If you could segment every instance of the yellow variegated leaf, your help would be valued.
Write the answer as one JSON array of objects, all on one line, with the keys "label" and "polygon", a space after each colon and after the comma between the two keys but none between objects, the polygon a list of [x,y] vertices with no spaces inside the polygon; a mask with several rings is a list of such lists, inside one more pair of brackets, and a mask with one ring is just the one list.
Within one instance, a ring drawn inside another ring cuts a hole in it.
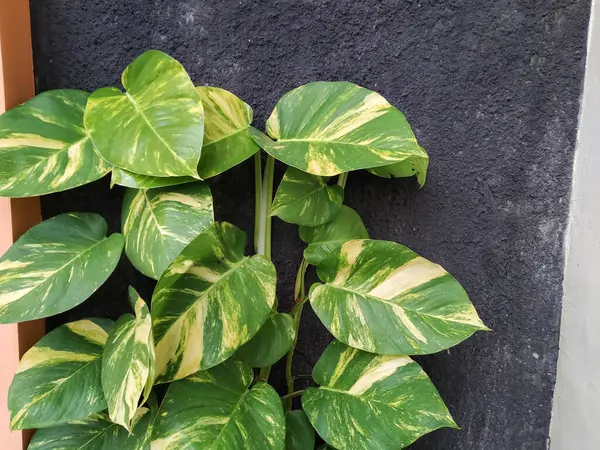
[{"label": "yellow variegated leaf", "polygon": [[154,379],[155,361],[155,354],[150,313],[145,302],[131,286],[129,290],[130,301],[135,311],[135,317],[128,314],[121,317],[109,335],[102,361],[102,384],[111,420],[129,430],[139,404],[144,403],[148,396]]},{"label": "yellow variegated leaf", "polygon": [[26,429],[47,427],[62,424],[70,420],[81,419],[107,408],[101,385],[101,371],[102,353],[113,321],[105,319],[88,319],[69,323],[54,330],[45,336],[26,353],[21,360],[8,394],[8,403],[11,419],[11,429]]},{"label": "yellow variegated leaf", "polygon": [[390,355],[408,354],[413,355],[434,353],[460,343],[479,330],[488,330],[481,321],[462,286],[440,266],[421,257],[404,246],[388,241],[366,240],[353,240],[347,242],[321,262],[319,273],[328,283],[315,285],[311,288],[310,297],[311,305],[323,323],[337,339],[353,347],[379,354]]},{"label": "yellow variegated leaf", "polygon": [[390,165],[369,169],[370,172],[378,176],[385,178],[396,178],[416,176],[419,187],[423,187],[426,180],[427,170],[429,163],[429,157],[424,149],[421,146],[422,155],[408,157],[404,160]]},{"label": "yellow variegated leaf", "polygon": [[197,179],[188,176],[178,177],[158,177],[138,174],[121,168],[113,167],[111,174],[111,187],[117,185],[137,189],[151,189],[179,185],[197,181]]}]

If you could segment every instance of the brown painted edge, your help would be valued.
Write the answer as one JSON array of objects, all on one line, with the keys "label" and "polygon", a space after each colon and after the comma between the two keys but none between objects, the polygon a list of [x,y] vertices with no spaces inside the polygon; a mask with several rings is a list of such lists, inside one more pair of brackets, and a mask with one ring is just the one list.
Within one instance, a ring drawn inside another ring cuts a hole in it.
[{"label": "brown painted edge", "polygon": [[[29,0],[0,0],[0,113],[25,101],[35,95],[31,40]],[[9,417],[7,405],[7,393],[21,356],[44,335],[44,320],[0,326],[0,448],[8,450],[20,450],[26,448],[32,434],[31,430],[11,432],[9,428]],[[4,253],[16,239],[33,226],[41,221],[39,198],[16,199],[0,198],[0,254]]]}]

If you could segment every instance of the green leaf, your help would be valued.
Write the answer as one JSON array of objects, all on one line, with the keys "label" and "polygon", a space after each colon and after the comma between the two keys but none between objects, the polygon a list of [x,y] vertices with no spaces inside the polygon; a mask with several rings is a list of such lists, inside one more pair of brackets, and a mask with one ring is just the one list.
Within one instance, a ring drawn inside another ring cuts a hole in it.
[{"label": "green leaf", "polygon": [[60,215],[34,226],[13,244],[0,260],[0,324],[25,321],[47,317],[66,311],[82,303],[108,278],[118,263],[123,245],[123,237],[118,233],[106,238],[107,224],[100,215],[89,213],[71,213]]},{"label": "green leaf", "polygon": [[273,365],[278,361],[286,354],[293,344],[296,332],[293,319],[289,314],[281,313],[273,313],[267,320],[262,327],[254,337],[235,352],[234,358],[244,362],[254,367],[265,367]]},{"label": "green leaf", "polygon": [[149,189],[179,185],[198,181],[195,178],[186,176],[182,177],[157,177],[137,174],[117,167],[113,167],[111,178],[111,186],[118,185],[138,189]]},{"label": "green leaf", "polygon": [[200,371],[189,377],[171,384],[163,401],[153,430],[152,443],[152,450],[201,450],[205,449],[220,450],[246,449],[251,450],[283,449],[285,438],[285,422],[281,400],[273,388],[266,383],[258,383],[248,390],[254,378],[253,370],[241,362],[230,360],[207,371]]},{"label": "green leaf", "polygon": [[307,389],[302,396],[303,407],[311,423],[326,442],[338,449],[387,450],[405,448],[422,435],[443,427],[457,427],[433,384],[418,364],[407,356],[380,356],[354,349],[334,340],[325,351],[314,368],[313,377],[320,387]]},{"label": "green leaf", "polygon": [[138,270],[151,278],[158,279],[167,267],[186,245],[213,222],[213,203],[210,189],[206,183],[199,182],[180,186],[143,190],[127,189],[123,202],[122,215],[122,231],[125,238],[125,251],[129,259]]},{"label": "green leaf", "polygon": [[140,174],[162,177],[177,176],[191,176],[198,179],[197,166],[200,158],[204,128],[204,114],[201,99],[184,68],[174,59],[159,51],[153,50],[144,53],[132,62],[123,73],[122,82],[125,93],[116,88],[102,88],[94,92],[89,98],[84,117],[85,126],[101,155],[113,165]]},{"label": "green leaf", "polygon": [[202,86],[197,88],[203,103],[205,115],[205,131],[201,157],[198,169],[201,178],[206,179],[217,175],[242,162],[250,157],[260,149],[254,141],[250,133],[250,124],[253,119],[252,108],[229,91],[214,87]]},{"label": "green leaf", "polygon": [[263,256],[244,257],[246,237],[242,231],[228,223],[213,223],[210,227],[191,242],[171,264],[160,278],[153,295],[152,304],[153,331],[156,344],[158,382],[166,382],[183,378],[197,371],[210,368],[224,361],[257,333],[269,316],[275,300],[276,270],[272,263]]},{"label": "green leaf", "polygon": [[336,251],[348,240],[359,239],[368,239],[369,235],[360,217],[352,208],[342,205],[337,215],[329,222],[320,226],[314,227],[309,227],[303,226],[299,228],[300,238],[309,245],[304,251],[304,257],[308,263],[318,267],[325,258],[330,254]]},{"label": "green leaf", "polygon": [[145,302],[131,286],[129,292],[130,301],[135,311],[135,317],[129,314],[122,315],[109,335],[102,359],[102,386],[108,406],[109,417],[113,421],[131,431],[130,425],[140,402],[140,397],[144,394],[141,404],[145,402],[150,392],[154,376],[155,356],[150,313]]},{"label": "green leaf", "polygon": [[106,319],[88,319],[69,323],[50,332],[24,354],[20,362],[15,376],[9,389],[8,404],[11,420],[11,429],[27,429],[48,427],[83,418],[106,408],[106,402],[103,395],[100,376],[103,349],[113,322]]},{"label": "green leaf", "polygon": [[72,450],[76,449],[87,450],[150,450],[150,440],[155,414],[147,408],[139,408],[133,420],[133,426],[131,434],[124,428],[110,421],[106,413],[93,414],[89,417],[60,426],[38,430],[29,445],[28,450]]},{"label": "green leaf", "polygon": [[315,445],[315,432],[306,415],[303,410],[296,410],[286,413],[286,450],[313,450]]},{"label": "green leaf", "polygon": [[322,263],[323,273],[327,273],[327,284],[317,284],[311,288],[310,299],[313,309],[322,322],[337,339],[353,347],[383,355],[416,355],[433,353],[453,346],[466,339],[478,330],[488,330],[481,321],[462,286],[440,266],[421,257],[404,246],[388,241],[366,240],[353,240],[345,243],[338,252],[331,255]]},{"label": "green leaf", "polygon": [[294,168],[289,167],[286,172],[276,193],[271,210],[271,215],[277,216],[289,223],[307,226],[316,226],[330,221],[338,212],[342,204],[344,196],[344,189],[337,185],[328,186],[327,178],[315,176]]},{"label": "green leaf", "polygon": [[408,156],[420,155],[421,151],[407,121],[402,113],[391,105],[379,94],[347,82],[313,82],[290,91],[280,99],[266,124],[267,133],[274,141],[261,133],[253,131],[253,135],[258,144],[273,157],[291,166],[316,175],[330,176],[354,170],[383,166],[403,160]]},{"label": "green leaf", "polygon": [[0,195],[12,197],[25,197],[41,195],[66,190],[92,182],[102,177],[110,171],[110,165],[100,157],[83,127],[83,114],[88,96],[86,92],[75,90],[56,90],[43,93],[1,115],[0,116]]},{"label": "green leaf", "polygon": [[370,172],[378,176],[385,178],[396,178],[416,176],[419,187],[423,187],[426,180],[427,169],[429,164],[429,158],[425,150],[421,147],[423,154],[418,156],[411,156],[400,162],[385,166],[369,169]]}]

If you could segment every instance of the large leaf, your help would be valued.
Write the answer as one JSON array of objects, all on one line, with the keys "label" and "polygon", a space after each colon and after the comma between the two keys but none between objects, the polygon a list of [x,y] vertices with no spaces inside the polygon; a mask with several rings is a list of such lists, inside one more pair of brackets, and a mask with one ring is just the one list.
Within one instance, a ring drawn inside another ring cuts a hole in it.
[{"label": "large leaf", "polygon": [[266,124],[267,132],[276,142],[261,133],[252,131],[257,143],[275,158],[291,166],[316,175],[330,176],[349,171],[388,165],[422,153],[404,115],[390,104],[379,94],[347,82],[314,82],[299,87],[289,92],[280,99]]},{"label": "large leaf", "polygon": [[153,329],[156,345],[158,382],[167,382],[185,377],[199,370],[211,368],[225,360],[256,334],[269,316],[275,300],[276,270],[272,263],[262,256],[244,257],[246,238],[244,233],[229,223],[213,223],[210,228],[193,240],[172,263],[160,278],[153,295],[152,302]]},{"label": "large leaf", "polygon": [[253,367],[265,367],[273,365],[283,357],[289,350],[293,344],[295,338],[296,332],[293,318],[289,314],[281,313],[275,313],[270,316],[256,335],[248,342],[238,349],[233,358],[243,361]]},{"label": "large leaf", "polygon": [[481,321],[462,286],[440,266],[421,257],[404,246],[388,241],[364,240],[347,241],[339,251],[330,255],[321,266],[328,275],[328,283],[311,287],[310,300],[314,311],[329,330],[337,339],[353,347],[379,354],[389,355],[410,354],[415,355],[432,353],[451,347],[466,339],[476,331],[487,329]]},{"label": "large leaf", "polygon": [[197,179],[188,176],[178,177],[158,177],[138,174],[121,168],[113,167],[111,178],[111,185],[118,185],[138,189],[149,189],[179,185],[197,181]]},{"label": "large leaf", "polygon": [[230,360],[207,371],[200,371],[189,377],[171,384],[163,401],[154,427],[152,439],[152,450],[234,450],[254,450],[283,449],[285,437],[285,422],[281,400],[273,388],[266,383],[259,383],[248,389],[254,378],[253,370],[241,362]]},{"label": "large leaf", "polygon": [[29,445],[28,450],[150,450],[150,440],[152,429],[152,425],[155,415],[147,408],[140,408],[133,419],[132,434],[117,424],[111,422],[107,414],[103,413],[94,414],[89,417],[60,426],[38,430]]},{"label": "large leaf", "polygon": [[389,450],[404,448],[421,436],[442,427],[457,427],[434,386],[419,365],[407,356],[380,356],[354,349],[334,340],[325,351],[314,368],[313,377],[320,387],[307,389],[302,396],[303,407],[310,421],[322,438],[337,449]]},{"label": "large leaf", "polygon": [[131,431],[130,425],[140,402],[140,398],[144,393],[143,404],[149,395],[154,377],[155,356],[150,313],[145,302],[131,286],[129,292],[129,299],[135,311],[135,317],[129,314],[125,314],[117,321],[116,325],[110,333],[103,356],[102,367],[102,386],[108,406],[109,417],[113,421]]},{"label": "large leaf", "polygon": [[279,217],[286,222],[307,226],[316,226],[330,221],[338,212],[342,204],[344,196],[344,189],[339,185],[327,185],[327,178],[312,175],[297,169],[290,167],[286,172],[278,188],[271,210],[271,214]]},{"label": "large leaf", "polygon": [[296,410],[286,413],[286,450],[314,450],[315,442],[315,432],[304,411],[302,410]]},{"label": "large leaf", "polygon": [[362,239],[368,239],[369,235],[360,217],[352,208],[342,205],[341,208],[334,218],[329,222],[317,227],[299,227],[300,238],[309,245],[304,251],[304,257],[308,263],[317,266],[331,253],[337,251],[347,240]]},{"label": "large leaf", "polygon": [[70,189],[97,180],[109,172],[110,166],[97,153],[89,137],[83,127],[83,115],[87,100],[88,94],[77,90],[56,90],[43,93],[0,116],[0,196],[19,197],[35,196]]},{"label": "large leaf", "polygon": [[204,116],[202,103],[199,95],[184,68],[174,59],[160,51],[152,50],[141,55],[123,72],[122,81],[125,93],[116,88],[101,88],[90,95],[84,117],[85,126],[101,155],[109,162],[119,167],[139,174],[157,176],[187,176],[198,177],[197,166],[200,158],[204,128]]},{"label": "large leaf", "polygon": [[259,146],[254,141],[250,133],[250,124],[253,118],[252,108],[229,91],[214,87],[202,86],[197,88],[203,103],[205,115],[205,133],[198,173],[204,179],[217,175],[247,159],[259,150]]},{"label": "large leaf", "polygon": [[138,270],[151,278],[158,279],[167,267],[188,243],[209,226],[213,220],[213,203],[210,189],[206,183],[199,182],[180,186],[145,190],[128,189],[123,200],[122,217],[122,231],[125,238],[125,251],[129,259]]},{"label": "large leaf", "polygon": [[123,237],[118,233],[106,238],[107,224],[100,215],[88,213],[72,213],[57,216],[31,228],[12,246],[0,260],[0,324],[23,321],[47,317],[69,310],[86,300],[110,275],[118,263],[123,245]]},{"label": "large leaf", "polygon": [[416,176],[418,184],[421,188],[425,184],[428,165],[429,165],[429,158],[424,149],[422,147],[423,154],[418,156],[411,156],[400,162],[385,166],[369,169],[370,172],[378,176],[385,178],[396,178]]},{"label": "large leaf", "polygon": [[101,384],[101,371],[102,353],[113,321],[105,319],[89,319],[69,323],[54,330],[45,336],[23,356],[9,390],[8,403],[11,419],[10,425],[12,429],[23,429],[47,427],[82,418],[105,409],[106,405]]}]

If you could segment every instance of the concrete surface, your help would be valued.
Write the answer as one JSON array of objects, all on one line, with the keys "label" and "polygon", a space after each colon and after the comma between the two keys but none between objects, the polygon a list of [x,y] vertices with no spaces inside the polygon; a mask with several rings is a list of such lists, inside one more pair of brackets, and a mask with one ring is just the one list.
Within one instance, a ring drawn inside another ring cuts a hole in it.
[{"label": "concrete surface", "polygon": [[[278,98],[290,89],[312,80],[348,80],[376,90],[405,112],[423,146],[430,152],[432,162],[427,186],[419,192],[414,181],[378,179],[365,173],[350,174],[346,202],[361,214],[373,237],[399,241],[446,267],[463,283],[482,317],[492,329],[447,352],[420,359],[463,430],[440,430],[416,442],[413,449],[490,450],[543,449],[547,445],[557,354],[562,292],[564,230],[567,218],[580,94],[584,67],[589,0],[406,1],[350,0],[252,1],[32,0],[35,63],[39,90],[69,87],[91,90],[104,85],[117,85],[122,69],[144,49],[160,48],[182,61],[196,83],[214,85],[232,90],[254,107],[257,126],[262,126]],[[123,261],[114,277],[88,302],[71,312],[49,320],[50,326],[87,315],[117,316],[127,310],[126,289],[131,282],[148,299],[153,285]],[[246,163],[213,182],[217,219],[231,221],[252,233],[252,165]],[[46,217],[68,210],[97,211],[108,219],[113,230],[118,231],[121,189],[107,193],[108,183],[103,181],[76,191],[43,198],[43,212]],[[295,227],[275,221],[273,247],[279,274],[279,297],[283,305],[289,304],[295,273],[302,249]],[[306,313],[294,372],[307,375],[330,338],[312,314]],[[281,387],[282,370],[273,371],[274,382]]]}]

